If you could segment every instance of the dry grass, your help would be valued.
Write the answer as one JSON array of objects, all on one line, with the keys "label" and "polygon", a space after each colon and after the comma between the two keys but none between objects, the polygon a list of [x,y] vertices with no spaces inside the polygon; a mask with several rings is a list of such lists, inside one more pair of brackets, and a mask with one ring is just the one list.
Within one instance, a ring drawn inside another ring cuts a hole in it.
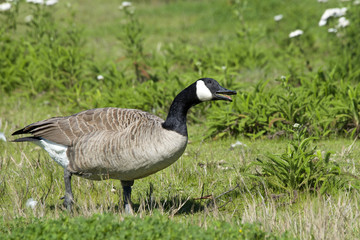
[{"label": "dry grass", "polygon": [[250,199],[246,200],[246,206],[242,215],[242,222],[261,222],[266,231],[279,232],[289,231],[293,234],[301,239],[356,239],[359,235],[360,224],[359,219],[359,193],[345,192],[338,196],[324,196],[312,197],[306,196],[302,199],[295,206],[289,205],[279,207],[277,203],[273,201],[269,201],[265,202],[258,199],[254,201]]}]

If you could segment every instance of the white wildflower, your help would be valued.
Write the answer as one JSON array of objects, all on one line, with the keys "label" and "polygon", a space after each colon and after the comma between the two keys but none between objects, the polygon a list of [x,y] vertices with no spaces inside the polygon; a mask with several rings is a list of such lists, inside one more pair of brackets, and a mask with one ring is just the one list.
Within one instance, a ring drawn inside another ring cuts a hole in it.
[{"label": "white wildflower", "polygon": [[294,31],[289,34],[289,38],[292,38],[297,37],[303,34],[303,31],[299,29],[298,29]]},{"label": "white wildflower", "polygon": [[350,23],[351,22],[344,17],[340,17],[342,18],[339,18],[337,27],[339,28],[343,28],[348,26]]},{"label": "white wildflower", "polygon": [[56,4],[57,2],[58,4],[58,0],[26,0],[27,3],[31,3],[35,4],[44,5],[51,6]]},{"label": "white wildflower", "polygon": [[328,2],[328,0],[316,0],[320,3],[324,3]]},{"label": "white wildflower", "polygon": [[101,75],[98,75],[97,78],[97,80],[103,80],[105,78]]},{"label": "white wildflower", "polygon": [[323,26],[326,25],[327,21],[326,20],[322,20],[322,18],[319,22],[319,26]]},{"label": "white wildflower", "polygon": [[283,15],[281,14],[274,16],[274,20],[277,21],[279,21],[283,19]]},{"label": "white wildflower", "polygon": [[360,0],[356,0],[352,3],[355,5],[360,5]]},{"label": "white wildflower", "polygon": [[247,147],[247,145],[239,141],[236,141],[233,145],[232,143],[230,149],[234,149],[235,147],[240,146]]},{"label": "white wildflower", "polygon": [[322,16],[319,22],[319,26],[323,26],[327,24],[327,20],[332,17],[339,17],[344,16],[347,10],[347,8],[343,7],[345,8],[333,8],[325,10],[325,11]]},{"label": "white wildflower", "polygon": [[123,7],[128,7],[132,6],[132,3],[128,1],[123,1],[122,4]]},{"label": "white wildflower", "polygon": [[58,3],[58,0],[47,0],[45,3],[45,5],[50,6],[54,5]]},{"label": "white wildflower", "polygon": [[3,3],[1,4],[0,5],[0,11],[6,11],[10,10],[12,5],[9,3]]},{"label": "white wildflower", "polygon": [[35,208],[38,202],[39,201],[34,200],[33,198],[29,198],[26,203],[26,207],[29,207],[33,209]]},{"label": "white wildflower", "polygon": [[221,67],[224,72],[227,68],[226,66],[225,66],[223,66]]},{"label": "white wildflower", "polygon": [[292,126],[295,128],[299,128],[300,126],[300,124],[298,123],[296,123]]},{"label": "white wildflower", "polygon": [[132,6],[132,3],[128,1],[123,1],[120,7],[118,8],[123,9],[128,8]]},{"label": "white wildflower", "polygon": [[26,23],[28,23],[32,21],[33,20],[33,16],[31,15],[29,15],[24,18],[24,19]]},{"label": "white wildflower", "polygon": [[336,33],[337,31],[337,29],[335,28],[329,28],[328,31],[330,33]]},{"label": "white wildflower", "polygon": [[44,0],[26,0],[27,3],[41,4],[44,4]]},{"label": "white wildflower", "polygon": [[0,132],[0,140],[1,140],[5,142],[7,141],[5,136],[4,133]]}]

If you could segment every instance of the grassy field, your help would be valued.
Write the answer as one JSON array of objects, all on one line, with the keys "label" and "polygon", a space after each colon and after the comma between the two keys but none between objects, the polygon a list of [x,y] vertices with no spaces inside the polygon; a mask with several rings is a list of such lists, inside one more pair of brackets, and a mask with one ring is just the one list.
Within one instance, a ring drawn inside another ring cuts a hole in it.
[{"label": "grassy field", "polygon": [[[135,8],[119,9],[120,1],[61,1],[53,6],[44,6],[15,1],[9,11],[0,12],[0,132],[4,133],[8,141],[0,141],[0,238],[8,239],[48,237],[66,239],[78,236],[85,238],[124,238],[219,239],[225,236],[229,239],[357,239],[360,234],[359,147],[357,140],[360,130],[359,43],[359,5],[354,1],[329,0],[326,4],[313,0],[269,1],[184,1],[144,0],[131,2]],[[180,90],[200,77],[213,77],[226,87],[239,91],[232,104],[216,103],[197,105],[189,114],[189,144],[183,156],[172,166],[146,178],[135,181],[133,196],[135,216],[124,216],[119,201],[121,186],[119,181],[112,180],[96,182],[74,177],[72,181],[76,207],[71,214],[64,210],[60,199],[64,194],[63,171],[44,151],[35,145],[10,143],[11,133],[27,124],[54,116],[69,115],[85,109],[110,106],[143,109],[165,118],[172,99]],[[327,26],[319,27],[318,23],[325,9],[347,7],[346,18],[351,20],[348,27],[338,27],[338,18],[329,19]],[[305,31],[301,36],[289,39],[289,33],[297,29]],[[31,198],[38,202],[35,208],[28,207],[26,203]],[[281,21],[274,21],[274,15],[283,14]],[[336,33],[327,32],[330,27],[337,27]]]}]

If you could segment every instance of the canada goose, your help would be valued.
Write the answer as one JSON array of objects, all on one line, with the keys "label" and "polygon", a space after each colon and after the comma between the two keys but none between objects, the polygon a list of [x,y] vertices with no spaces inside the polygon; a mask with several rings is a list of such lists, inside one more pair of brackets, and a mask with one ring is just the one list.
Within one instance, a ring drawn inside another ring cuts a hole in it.
[{"label": "canada goose", "polygon": [[33,142],[47,151],[51,158],[64,168],[64,177],[65,187],[64,206],[70,210],[73,202],[73,196],[71,188],[71,176],[75,175],[93,180],[116,179],[121,180],[125,208],[126,212],[131,212],[131,188],[135,180],[145,177],[167,167],[176,161],[184,153],[188,140],[186,117],[189,108],[204,101],[217,100],[233,101],[228,95],[235,95],[236,91],[225,89],[216,80],[209,78],[202,78],[193,83],[178,94],[172,102],[166,121],[142,110],[114,108],[103,108],[87,110],[67,117],[56,117],[31,124],[13,133],[12,135],[29,134],[33,136],[16,139],[13,142]]}]

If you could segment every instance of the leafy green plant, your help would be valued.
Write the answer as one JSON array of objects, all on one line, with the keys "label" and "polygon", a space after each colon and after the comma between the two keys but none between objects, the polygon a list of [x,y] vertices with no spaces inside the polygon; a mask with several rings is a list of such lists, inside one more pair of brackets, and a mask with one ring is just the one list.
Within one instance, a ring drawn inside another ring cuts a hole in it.
[{"label": "leafy green plant", "polygon": [[[144,56],[143,50],[144,48],[144,43],[143,26],[140,22],[135,13],[135,7],[129,2],[124,2],[121,8],[126,17],[127,21],[126,23],[122,25],[121,34],[119,38],[123,45],[126,52],[126,57],[129,58],[134,68],[136,79],[138,82],[142,82],[148,78],[149,78],[148,74],[145,69]],[[135,83],[133,80],[133,84]]]},{"label": "leafy green plant", "polygon": [[14,1],[11,5],[10,9],[5,11],[0,11],[0,16],[0,20],[2,20],[1,18],[4,17],[3,23],[0,27],[0,32],[4,31],[3,30],[12,32],[17,30],[17,18],[19,14],[19,3],[18,1]]},{"label": "leafy green plant", "polygon": [[358,30],[360,26],[360,20],[358,16],[359,9],[359,5],[355,5],[348,8],[347,16],[346,17],[350,23],[346,28],[339,28],[338,30],[339,32],[332,38],[330,38],[331,48],[333,48],[336,53],[336,58],[331,60],[331,65],[337,68],[338,73],[342,79],[343,78],[358,82],[360,79],[360,70],[359,66],[360,58],[360,45],[358,41],[360,34]]},{"label": "leafy green plant", "polygon": [[61,27],[54,19],[52,9],[48,9],[46,6],[34,5],[29,8],[32,14],[28,21],[24,32],[22,37],[18,37],[6,34],[0,38],[0,47],[3,53],[1,56],[0,82],[1,90],[9,94],[19,89],[24,89],[23,93],[27,95],[34,96],[46,92],[50,95],[57,96],[56,92],[61,91],[65,93],[67,99],[76,99],[77,97],[75,93],[86,80],[86,69],[89,63],[83,47],[84,43],[81,29],[69,21],[67,27]]},{"label": "leafy green plant", "polygon": [[338,126],[340,125],[343,130],[350,134],[352,138],[358,135],[360,130],[360,114],[359,107],[360,89],[359,85],[355,87],[346,87],[341,91],[340,98],[335,102],[336,116]]},{"label": "leafy green plant", "polygon": [[1,227],[0,234],[1,239],[17,239],[21,238],[32,239],[126,239],[225,239],[286,239],[293,239],[288,232],[277,238],[273,233],[267,233],[261,230],[259,224],[244,224],[237,227],[225,222],[217,221],[212,224],[206,229],[193,225],[188,225],[171,221],[167,217],[157,214],[143,218],[127,216],[121,221],[117,215],[107,214],[101,215],[94,215],[89,218],[79,217],[75,218],[71,218],[64,216],[56,220],[47,220],[35,219],[30,222],[20,218],[6,224],[8,228]]},{"label": "leafy green plant", "polygon": [[254,28],[250,28],[247,23],[247,20],[244,16],[246,11],[248,11],[248,2],[236,0],[234,3],[234,12],[237,19],[238,19],[239,27],[236,33],[237,42],[233,44],[231,52],[235,55],[233,59],[242,67],[251,68],[259,67],[263,68],[267,66],[269,55],[265,54],[265,49],[259,48],[258,44],[264,37],[264,29],[260,27]]},{"label": "leafy green plant", "polygon": [[273,110],[275,114],[279,114],[278,117],[285,119],[291,126],[295,123],[299,123],[303,124],[307,121],[305,113],[306,107],[312,99],[307,98],[303,91],[297,89],[293,87],[287,82],[289,78],[281,78],[281,86],[284,90],[282,94],[276,95],[275,101],[271,102]]},{"label": "leafy green plant", "polygon": [[330,160],[330,152],[323,153],[315,147],[311,147],[311,143],[316,138],[310,137],[306,137],[307,132],[305,127],[300,127],[298,124],[293,127],[301,129],[294,131],[294,139],[288,146],[286,150],[283,154],[279,155],[271,154],[272,153],[266,154],[267,160],[257,159],[255,165],[261,168],[259,177],[263,179],[268,186],[274,189],[285,191],[292,193],[294,190],[301,191],[317,191],[323,193],[335,186],[333,185],[337,178],[341,178],[341,171],[339,165]]},{"label": "leafy green plant", "polygon": [[254,133],[258,137],[266,133],[268,128],[269,116],[271,115],[271,111],[267,106],[268,102],[272,102],[273,94],[265,91],[268,81],[264,82],[259,82],[254,88],[252,92],[240,93],[236,98],[232,107],[227,108],[221,107],[216,107],[215,110],[209,113],[209,118],[207,124],[209,127],[209,136],[213,136],[221,137],[227,135],[234,135],[243,134],[249,136],[253,136]]}]

